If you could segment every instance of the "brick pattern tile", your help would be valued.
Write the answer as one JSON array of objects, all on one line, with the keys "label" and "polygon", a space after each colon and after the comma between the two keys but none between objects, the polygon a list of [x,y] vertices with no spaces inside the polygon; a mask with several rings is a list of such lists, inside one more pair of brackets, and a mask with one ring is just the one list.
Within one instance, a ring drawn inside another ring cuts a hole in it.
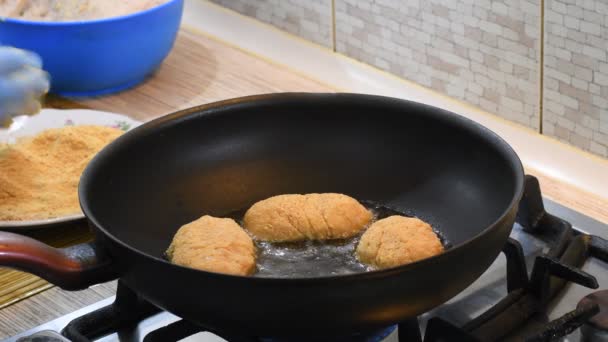
[{"label": "brick pattern tile", "polygon": [[216,3],[246,15],[267,23],[311,41],[328,47],[332,47],[331,0],[311,0],[307,1],[297,0],[210,0]]},{"label": "brick pattern tile", "polygon": [[[539,127],[539,32],[540,0],[406,0],[336,0],[336,45],[339,52],[451,96],[465,101],[508,119],[533,128]],[[597,27],[587,27],[591,31]]]},{"label": "brick pattern tile", "polygon": [[[539,89],[540,0],[336,0],[336,47],[339,52],[453,97],[463,100],[495,114],[535,129],[539,128]],[[598,155],[608,158],[608,3],[604,0],[545,0],[545,48],[543,116],[544,133]],[[328,47],[332,46],[331,0],[211,0],[217,3]]]},{"label": "brick pattern tile", "polygon": [[545,52],[544,109],[543,121],[544,133],[581,148],[604,157],[608,156],[608,3],[604,0],[572,1],[568,0],[547,0],[545,12]]}]

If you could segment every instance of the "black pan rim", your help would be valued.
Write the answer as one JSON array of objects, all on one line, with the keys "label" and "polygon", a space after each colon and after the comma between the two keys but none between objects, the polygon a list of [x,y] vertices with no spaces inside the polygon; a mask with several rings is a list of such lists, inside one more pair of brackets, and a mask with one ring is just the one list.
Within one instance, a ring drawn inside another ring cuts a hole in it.
[{"label": "black pan rim", "polygon": [[[315,284],[330,281],[358,281],[362,279],[383,278],[436,262],[449,257],[461,249],[471,244],[489,232],[503,225],[516,210],[523,195],[524,185],[524,169],[520,159],[511,146],[501,137],[486,127],[468,118],[441,108],[417,102],[392,97],[355,93],[319,93],[285,92],[246,96],[214,102],[177,111],[147,122],[122,135],[99,152],[86,167],[80,181],[78,192],[81,209],[91,224],[113,242],[145,258],[149,258],[187,272],[203,274],[209,277],[267,284]],[[303,99],[309,101],[334,99],[334,101],[352,99],[389,102],[414,107],[432,109],[429,115],[439,117],[443,120],[453,121],[457,125],[478,135],[489,143],[495,146],[511,165],[515,176],[515,187],[512,198],[509,204],[496,220],[476,235],[461,243],[453,246],[441,254],[412,263],[395,267],[359,273],[313,277],[261,277],[230,275],[199,270],[174,264],[162,258],[145,253],[125,243],[109,232],[93,214],[92,208],[88,205],[86,188],[94,181],[91,172],[120,145],[133,140],[159,126],[176,125],[193,117],[211,116],[235,107],[258,105],[271,102],[279,104]]]}]

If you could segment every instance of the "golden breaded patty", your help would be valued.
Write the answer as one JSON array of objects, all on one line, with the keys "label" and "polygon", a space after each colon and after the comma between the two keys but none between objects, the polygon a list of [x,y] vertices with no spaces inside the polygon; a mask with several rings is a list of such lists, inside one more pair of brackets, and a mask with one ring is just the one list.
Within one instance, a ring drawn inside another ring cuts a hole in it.
[{"label": "golden breaded patty", "polygon": [[256,267],[256,252],[252,239],[234,220],[227,218],[218,218],[206,215],[181,227],[174,236],[173,240],[166,253],[171,262],[180,265],[207,271],[221,273],[237,275],[248,275],[254,272]]},{"label": "golden breaded patty", "polygon": [[275,196],[255,203],[246,213],[244,217],[244,227],[258,239],[275,242],[283,242],[305,240],[323,240],[347,238],[356,235],[370,222],[372,215],[367,209],[356,200],[346,195],[333,193],[325,193],[321,194],[291,194]]},{"label": "golden breaded patty", "polygon": [[391,216],[374,222],[362,236],[356,250],[357,256],[361,262],[380,268],[386,268],[393,267],[410,263],[427,258],[441,253],[445,250],[440,240],[429,224],[419,219],[400,216]]}]

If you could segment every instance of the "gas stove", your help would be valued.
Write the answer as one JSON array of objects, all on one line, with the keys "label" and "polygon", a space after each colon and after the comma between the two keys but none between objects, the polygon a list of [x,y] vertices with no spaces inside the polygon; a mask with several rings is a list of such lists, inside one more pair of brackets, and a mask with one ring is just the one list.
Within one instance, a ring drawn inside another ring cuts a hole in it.
[{"label": "gas stove", "polygon": [[[336,338],[325,338],[318,341],[387,342],[418,341],[495,341],[500,340],[523,341],[608,341],[608,290],[608,273],[608,226],[542,197],[538,181],[527,175],[525,195],[520,205],[517,222],[502,254],[478,280],[450,301],[414,319],[377,331]],[[232,336],[229,332],[211,332],[153,306],[119,282],[116,297],[109,298],[9,339],[7,341],[147,341],[195,341],[280,342],[285,341],[280,339],[240,336]]]}]

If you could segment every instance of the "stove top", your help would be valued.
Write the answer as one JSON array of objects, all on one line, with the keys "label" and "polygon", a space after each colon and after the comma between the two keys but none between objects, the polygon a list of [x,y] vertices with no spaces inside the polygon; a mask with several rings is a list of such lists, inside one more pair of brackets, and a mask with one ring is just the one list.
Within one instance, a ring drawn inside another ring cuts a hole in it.
[{"label": "stove top", "polygon": [[[384,342],[418,341],[492,341],[501,340],[524,341],[608,341],[608,291],[597,291],[608,287],[608,226],[542,197],[537,179],[527,176],[526,190],[512,234],[502,253],[479,279],[453,299],[413,320],[364,335],[355,334],[341,339],[331,338],[322,341]],[[87,307],[9,339],[8,341],[128,341],[190,341],[213,342],[217,341],[284,342],[278,339],[230,336],[230,332],[217,332],[216,336],[167,312],[163,312],[142,300],[119,282],[117,295]]]}]

